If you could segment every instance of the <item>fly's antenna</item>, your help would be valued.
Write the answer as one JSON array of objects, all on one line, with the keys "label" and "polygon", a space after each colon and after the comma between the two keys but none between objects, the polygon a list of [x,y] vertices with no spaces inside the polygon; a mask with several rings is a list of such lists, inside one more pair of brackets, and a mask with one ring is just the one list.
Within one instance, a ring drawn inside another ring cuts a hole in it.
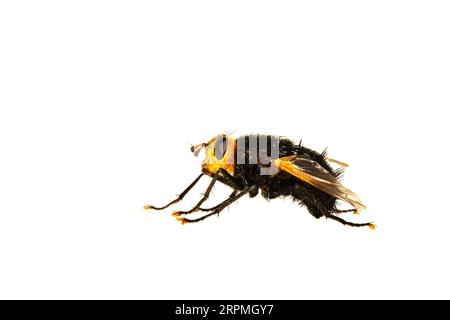
[{"label": "fly's antenna", "polygon": [[206,147],[207,145],[206,143],[202,143],[200,144],[195,146],[191,144],[191,151],[194,155],[196,158],[200,152],[202,148]]}]

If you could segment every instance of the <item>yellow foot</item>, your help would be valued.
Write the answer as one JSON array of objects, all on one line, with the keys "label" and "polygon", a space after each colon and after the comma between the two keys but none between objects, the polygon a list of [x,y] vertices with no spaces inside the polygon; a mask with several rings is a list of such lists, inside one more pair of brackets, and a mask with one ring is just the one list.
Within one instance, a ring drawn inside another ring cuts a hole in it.
[{"label": "yellow foot", "polygon": [[197,210],[185,211],[174,211],[172,214],[172,216],[177,217],[184,215],[186,215],[190,214],[194,212],[196,212],[200,209],[195,209]]},{"label": "yellow foot", "polygon": [[358,210],[356,210],[352,212],[356,215],[360,215],[360,211]]},{"label": "yellow foot", "polygon": [[147,205],[142,208],[145,210],[150,210],[154,209],[154,206],[148,205]]},{"label": "yellow foot", "polygon": [[371,224],[370,223],[368,227],[372,230],[375,230],[376,229],[376,225],[372,223]]},{"label": "yellow foot", "polygon": [[182,225],[187,224],[189,221],[186,219],[181,217],[177,217],[179,218],[175,218],[179,221],[182,222]]}]

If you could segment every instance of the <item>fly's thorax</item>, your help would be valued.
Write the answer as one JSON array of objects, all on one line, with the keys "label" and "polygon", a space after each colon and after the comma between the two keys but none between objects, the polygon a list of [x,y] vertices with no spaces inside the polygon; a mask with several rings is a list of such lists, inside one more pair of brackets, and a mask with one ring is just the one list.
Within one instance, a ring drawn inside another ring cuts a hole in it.
[{"label": "fly's thorax", "polygon": [[246,165],[257,165],[260,169],[259,175],[273,175],[279,172],[277,166],[273,165],[273,161],[279,158],[279,143],[280,139],[278,136],[260,135],[246,135],[238,138],[236,142],[236,163]]},{"label": "fly's thorax", "polygon": [[279,138],[274,136],[254,135],[242,136],[236,139],[221,135],[212,140],[206,144],[205,151],[206,155],[205,160],[202,166],[203,170],[211,174],[216,173],[219,169],[223,169],[233,176],[236,170],[236,165],[257,165],[260,169],[260,175],[272,175],[278,173],[278,168],[272,162],[279,158]]}]

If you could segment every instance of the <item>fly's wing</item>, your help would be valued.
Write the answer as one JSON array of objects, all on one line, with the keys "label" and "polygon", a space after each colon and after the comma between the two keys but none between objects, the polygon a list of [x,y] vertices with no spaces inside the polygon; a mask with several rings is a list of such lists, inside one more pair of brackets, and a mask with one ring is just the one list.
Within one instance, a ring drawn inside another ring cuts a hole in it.
[{"label": "fly's wing", "polygon": [[274,161],[274,164],[281,170],[285,171],[294,176],[307,183],[324,192],[350,204],[358,211],[362,210],[366,208],[356,194],[341,184],[339,180],[316,162],[308,157],[299,155],[282,157]]},{"label": "fly's wing", "polygon": [[327,161],[335,164],[339,166],[344,168],[350,166],[347,163],[334,159],[327,157],[326,158]]}]

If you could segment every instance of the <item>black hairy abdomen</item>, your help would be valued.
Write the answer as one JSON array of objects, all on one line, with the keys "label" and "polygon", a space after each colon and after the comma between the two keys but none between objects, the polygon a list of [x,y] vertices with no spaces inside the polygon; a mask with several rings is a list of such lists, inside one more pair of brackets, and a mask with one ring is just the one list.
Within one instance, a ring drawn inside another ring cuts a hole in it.
[{"label": "black hairy abdomen", "polygon": [[[272,176],[261,175],[261,165],[257,164],[248,164],[248,160],[245,164],[236,164],[235,173],[235,177],[243,180],[247,186],[258,185],[263,197],[269,200],[280,197],[291,197],[300,204],[305,206],[312,215],[318,218],[327,214],[336,209],[336,198],[289,174],[282,171]],[[272,139],[279,139],[279,157],[298,155],[304,155],[315,161],[331,174],[336,177],[340,176],[341,171],[334,171],[330,166],[326,160],[326,152],[319,153],[310,149],[294,143],[288,139],[271,136],[264,136],[268,138],[268,142]],[[248,145],[249,136],[244,136],[237,139],[241,139],[240,143],[246,140],[246,160],[249,152]],[[258,134],[257,139],[263,136]],[[262,151],[267,153],[267,149]],[[266,146],[269,150],[270,145]]]}]

